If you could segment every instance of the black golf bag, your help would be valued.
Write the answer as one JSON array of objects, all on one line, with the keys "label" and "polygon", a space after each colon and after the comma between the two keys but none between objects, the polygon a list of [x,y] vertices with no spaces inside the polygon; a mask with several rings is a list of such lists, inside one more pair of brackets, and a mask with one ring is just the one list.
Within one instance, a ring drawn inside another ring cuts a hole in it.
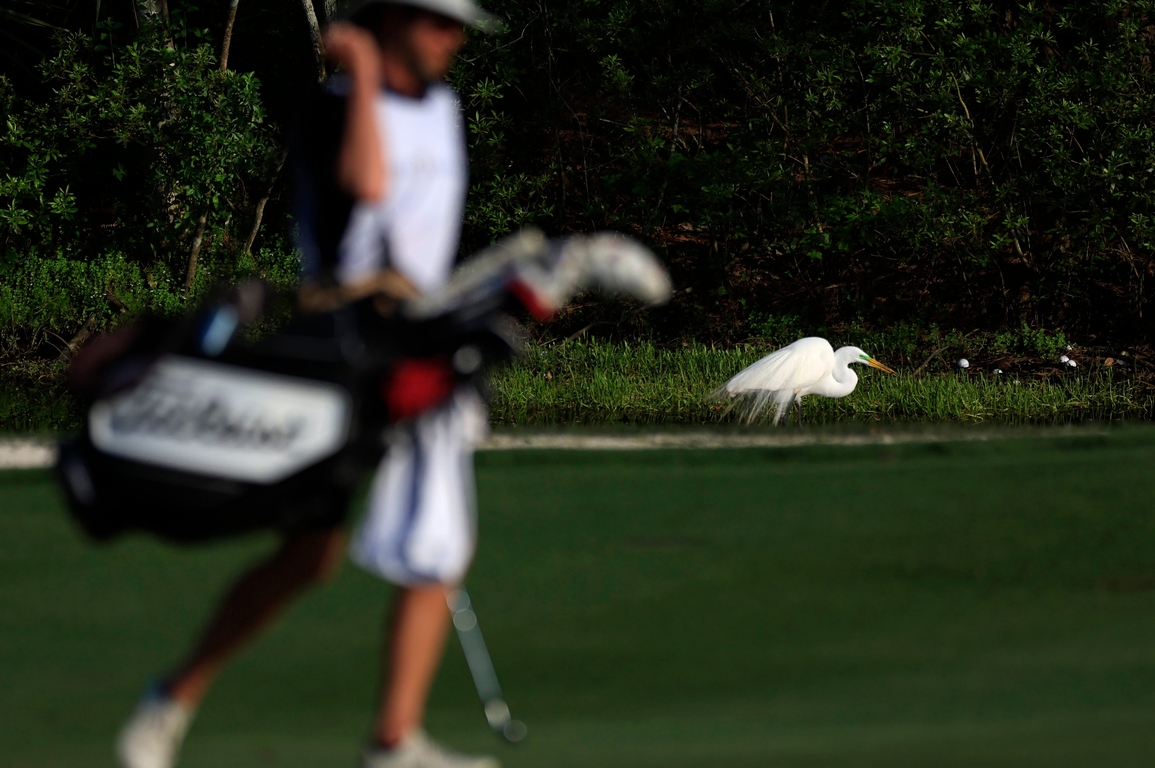
[{"label": "black golf bag", "polygon": [[105,347],[80,356],[79,390],[90,398],[83,432],[61,447],[56,470],[75,518],[91,537],[104,540],[124,531],[139,530],[182,542],[212,539],[264,528],[297,529],[339,524],[357,484],[383,455],[385,427],[439,406],[460,386],[476,386],[482,368],[510,357],[516,348],[503,310],[511,296],[500,283],[446,311],[415,319],[382,305],[381,296],[369,297],[328,311],[297,316],[285,329],[257,343],[244,342],[244,329],[260,316],[271,298],[262,283],[251,282],[217,296],[179,323],[152,318],[106,340]]}]

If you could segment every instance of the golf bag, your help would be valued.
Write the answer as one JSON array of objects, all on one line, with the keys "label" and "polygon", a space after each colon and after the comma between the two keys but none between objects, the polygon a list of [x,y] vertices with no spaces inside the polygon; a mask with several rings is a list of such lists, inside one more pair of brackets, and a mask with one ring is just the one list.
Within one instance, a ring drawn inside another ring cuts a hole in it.
[{"label": "golf bag", "polygon": [[267,314],[275,297],[261,282],[251,281],[218,294],[189,316],[176,322],[152,318],[99,340],[78,355],[71,372],[74,388],[88,403],[82,433],[61,446],[56,470],[74,517],[87,534],[100,541],[134,529],[179,542],[210,540],[262,529],[298,530],[339,524],[362,477],[377,464],[386,449],[387,428],[443,405],[462,385],[483,389],[483,371],[514,356],[520,346],[509,313],[523,308],[540,319],[553,314],[580,288],[595,287],[627,293],[657,304],[671,292],[665,272],[646,249],[620,236],[598,235],[549,241],[533,230],[516,235],[468,261],[438,294],[404,299],[380,291],[297,316],[282,330],[259,341],[246,341],[246,331]]}]

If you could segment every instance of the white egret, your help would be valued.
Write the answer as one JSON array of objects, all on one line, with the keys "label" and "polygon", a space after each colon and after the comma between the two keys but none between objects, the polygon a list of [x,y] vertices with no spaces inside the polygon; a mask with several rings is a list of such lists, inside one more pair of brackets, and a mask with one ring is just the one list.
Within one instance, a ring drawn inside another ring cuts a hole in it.
[{"label": "white egret", "polygon": [[852,393],[858,382],[857,374],[850,368],[850,364],[864,364],[892,374],[893,370],[873,358],[857,347],[849,346],[834,350],[829,342],[820,337],[806,337],[768,355],[738,373],[712,394],[712,398],[726,398],[742,402],[748,424],[767,403],[773,402],[776,407],[774,423],[778,424],[791,406],[796,405],[801,424],[801,397],[812,394],[838,399]]}]

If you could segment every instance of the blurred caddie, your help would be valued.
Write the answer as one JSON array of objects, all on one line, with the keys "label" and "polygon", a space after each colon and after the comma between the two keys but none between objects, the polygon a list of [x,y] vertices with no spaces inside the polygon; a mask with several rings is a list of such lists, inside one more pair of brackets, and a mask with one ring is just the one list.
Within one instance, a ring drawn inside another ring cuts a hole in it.
[{"label": "blurred caddie", "polygon": [[[465,40],[465,27],[483,25],[490,17],[470,0],[367,0],[325,33],[326,52],[344,73],[331,79],[305,113],[294,151],[305,296],[358,293],[359,286],[372,286],[385,269],[405,280],[417,294],[436,289],[448,279],[457,252],[467,184],[467,158],[459,104],[444,79]],[[427,738],[422,728],[426,699],[440,662],[449,626],[446,592],[463,579],[474,553],[476,535],[472,448],[486,427],[484,406],[472,390],[461,390],[444,406],[401,425],[373,481],[366,516],[353,538],[350,555],[359,566],[397,585],[383,663],[386,668],[374,730],[363,757],[363,768],[497,768],[495,758],[456,755]],[[332,574],[345,552],[347,500],[338,500],[329,519],[311,522],[307,528],[286,531],[281,548],[234,583],[187,658],[146,693],[120,734],[117,751],[124,768],[169,768],[175,765],[187,730],[207,690],[226,662],[267,626],[298,593]]]}]

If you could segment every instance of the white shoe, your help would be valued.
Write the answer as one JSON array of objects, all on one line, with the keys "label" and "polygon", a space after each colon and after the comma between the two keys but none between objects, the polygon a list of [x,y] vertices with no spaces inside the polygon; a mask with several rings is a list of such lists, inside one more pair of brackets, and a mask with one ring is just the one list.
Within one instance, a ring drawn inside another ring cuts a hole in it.
[{"label": "white shoe", "polygon": [[362,768],[501,768],[501,764],[496,758],[488,756],[471,756],[454,753],[428,738],[424,731],[418,730],[406,738],[391,750],[378,749],[366,751],[363,757]]},{"label": "white shoe", "polygon": [[188,707],[170,698],[158,689],[150,689],[138,703],[132,715],[122,728],[117,743],[117,756],[123,768],[174,768],[179,751],[192,720],[194,711]]}]

